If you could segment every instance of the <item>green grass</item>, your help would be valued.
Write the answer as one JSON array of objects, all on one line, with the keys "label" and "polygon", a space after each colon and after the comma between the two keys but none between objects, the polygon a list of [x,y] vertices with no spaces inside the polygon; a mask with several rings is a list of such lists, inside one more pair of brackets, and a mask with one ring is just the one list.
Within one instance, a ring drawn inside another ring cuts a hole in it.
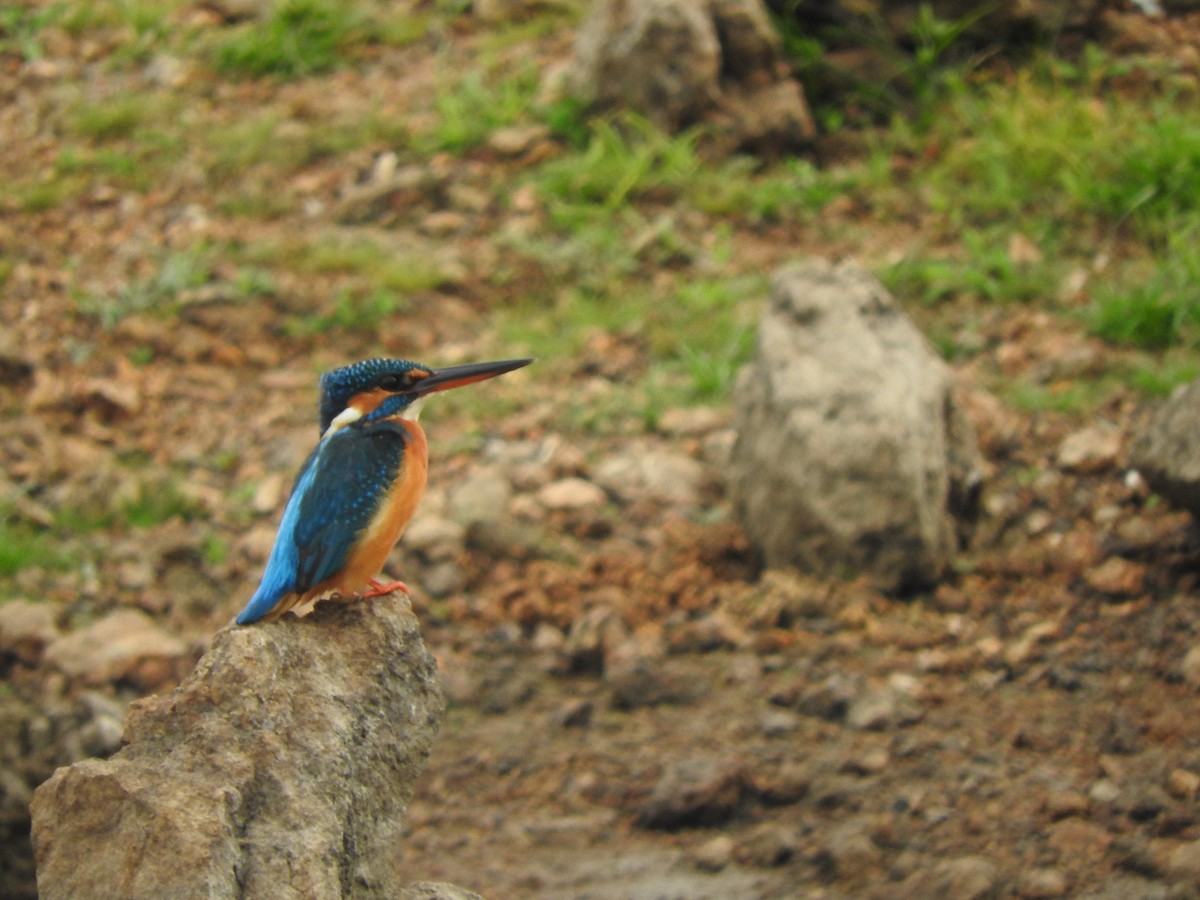
[{"label": "green grass", "polygon": [[65,3],[49,3],[34,7],[15,4],[0,6],[0,55],[13,54],[27,63],[44,57],[41,32],[47,27],[57,22],[64,15]]},{"label": "green grass", "polygon": [[[174,316],[192,300],[195,289],[224,281],[218,274],[217,249],[199,245],[193,249],[169,252],[163,256],[152,274],[134,281],[114,294],[84,293],[75,297],[75,305],[80,314],[95,320],[105,329],[110,329],[127,316],[146,313],[161,317]],[[270,272],[251,264],[234,270],[226,283],[222,298],[244,300],[274,295],[276,289],[274,279]]]},{"label": "green grass", "polygon": [[[961,236],[962,256],[919,254],[906,257],[880,270],[879,275],[886,287],[903,300],[914,300],[927,307],[962,299],[1000,303],[1053,303],[1060,273],[1054,256],[1029,259],[1015,259],[1003,230],[993,228],[988,233],[968,229]],[[1035,248],[1045,242],[1033,241]]]},{"label": "green grass", "polygon": [[500,71],[472,70],[452,78],[445,75],[434,100],[436,123],[429,132],[413,135],[413,144],[419,152],[428,154],[442,151],[459,154],[484,144],[493,131],[525,121],[529,117],[538,83],[538,70],[528,65],[509,75]]},{"label": "green grass", "polygon": [[369,238],[352,231],[338,236],[325,236],[310,242],[303,242],[289,250],[290,261],[297,269],[317,274],[338,274],[355,276],[362,279],[370,286],[395,293],[404,294],[435,288],[444,283],[447,277],[446,264],[433,257],[429,247],[399,245],[385,238]]},{"label": "green grass", "polygon": [[329,308],[310,315],[293,317],[285,325],[285,333],[298,337],[306,337],[324,333],[337,329],[354,330],[369,332],[374,331],[380,323],[407,310],[409,305],[405,299],[393,291],[386,288],[380,288],[366,296],[358,296],[354,291],[342,290]]},{"label": "green grass", "polygon": [[217,47],[214,64],[220,72],[254,77],[271,76],[290,79],[326,72],[339,64],[348,53],[359,22],[353,6],[326,0],[282,0],[273,4],[269,16],[263,21],[252,21],[242,26]]},{"label": "green grass", "polygon": [[1200,246],[1196,243],[1200,232],[1200,215],[1193,224],[1168,237],[1166,251],[1161,257],[1129,261],[1115,277],[1106,278],[1096,287],[1091,319],[1094,332],[1110,342],[1160,351],[1175,346],[1200,347]]},{"label": "green grass", "polygon": [[69,567],[70,561],[52,532],[16,520],[10,512],[0,511],[0,577],[11,577],[24,568],[38,568],[52,570],[61,570]]},{"label": "green grass", "polygon": [[589,141],[581,152],[552,160],[539,168],[533,177],[539,192],[548,199],[562,205],[588,205],[613,210],[638,200],[666,200],[681,194],[702,167],[695,147],[700,135],[693,131],[674,136],[664,134],[647,120],[632,114],[623,114],[613,119],[601,120],[593,125]]}]

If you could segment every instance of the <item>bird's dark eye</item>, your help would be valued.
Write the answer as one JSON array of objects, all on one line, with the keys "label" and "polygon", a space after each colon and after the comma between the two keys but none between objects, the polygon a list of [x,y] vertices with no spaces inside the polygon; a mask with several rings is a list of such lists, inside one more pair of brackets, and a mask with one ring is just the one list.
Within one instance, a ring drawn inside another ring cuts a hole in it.
[{"label": "bird's dark eye", "polygon": [[377,383],[378,387],[386,391],[394,391],[401,390],[405,385],[404,379],[401,375],[393,374],[387,374],[380,377]]}]

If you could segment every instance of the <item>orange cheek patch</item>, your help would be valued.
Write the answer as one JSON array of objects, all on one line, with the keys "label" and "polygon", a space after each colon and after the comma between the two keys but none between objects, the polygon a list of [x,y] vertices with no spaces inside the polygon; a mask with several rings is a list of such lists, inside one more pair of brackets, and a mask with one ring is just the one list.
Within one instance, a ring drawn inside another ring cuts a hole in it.
[{"label": "orange cheek patch", "polygon": [[389,396],[388,392],[378,388],[374,388],[370,390],[356,394],[351,399],[349,405],[361,410],[363,416],[367,416],[380,406],[385,398]]}]

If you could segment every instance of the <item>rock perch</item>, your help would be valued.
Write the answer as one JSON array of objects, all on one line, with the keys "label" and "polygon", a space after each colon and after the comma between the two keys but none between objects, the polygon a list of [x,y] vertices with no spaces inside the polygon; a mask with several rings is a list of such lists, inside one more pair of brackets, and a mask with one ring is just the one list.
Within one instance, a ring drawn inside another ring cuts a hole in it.
[{"label": "rock perch", "polygon": [[[409,896],[397,863],[403,813],[434,740],[444,705],[434,662],[420,638],[416,619],[405,603],[388,597],[353,604],[323,603],[307,618],[220,631],[192,674],[171,694],[135,702],[125,726],[125,747],[109,760],[87,760],[60,769],[36,791],[30,810],[41,900],[61,898],[380,898]],[[450,885],[445,896],[470,896]]]}]

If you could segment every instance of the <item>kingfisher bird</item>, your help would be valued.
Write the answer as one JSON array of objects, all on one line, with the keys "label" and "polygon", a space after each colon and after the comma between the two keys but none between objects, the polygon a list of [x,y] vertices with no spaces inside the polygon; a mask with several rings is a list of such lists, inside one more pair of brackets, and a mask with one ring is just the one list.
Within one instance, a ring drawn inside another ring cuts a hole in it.
[{"label": "kingfisher bird", "polygon": [[492,378],[531,363],[532,359],[518,359],[434,368],[406,360],[379,358],[365,360],[324,373],[320,380],[320,440],[297,474],[261,583],[236,620],[239,625],[274,620],[293,607],[330,592],[346,595],[370,585],[363,598],[409,589],[400,581],[382,583],[375,579],[416,508],[426,484],[428,456],[426,436],[417,421],[421,405],[429,394]]}]

